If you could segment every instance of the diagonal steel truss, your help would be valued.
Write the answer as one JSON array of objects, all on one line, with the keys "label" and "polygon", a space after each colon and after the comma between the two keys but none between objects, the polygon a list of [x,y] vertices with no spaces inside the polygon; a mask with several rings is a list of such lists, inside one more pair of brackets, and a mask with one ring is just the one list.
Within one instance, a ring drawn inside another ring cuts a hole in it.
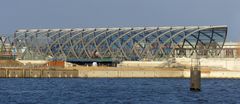
[{"label": "diagonal steel truss", "polygon": [[1,53],[11,52],[12,51],[12,47],[10,38],[6,36],[3,35],[2,37],[0,34],[0,53],[3,54]]},{"label": "diagonal steel truss", "polygon": [[16,46],[18,51],[18,55],[23,58],[26,52],[30,54],[37,55],[47,56],[55,58],[61,57],[68,60],[74,59],[83,60],[89,60],[109,58],[113,59],[122,60],[159,60],[163,59],[167,57],[174,57],[178,56],[181,50],[187,48],[191,50],[191,54],[185,57],[190,57],[195,52],[200,55],[203,54],[203,51],[210,51],[216,54],[210,54],[213,55],[218,55],[222,49],[226,39],[227,33],[227,26],[174,26],[170,27],[143,27],[121,28],[87,28],[79,29],[81,28],[73,29],[35,29],[17,30],[14,35],[14,42]]}]

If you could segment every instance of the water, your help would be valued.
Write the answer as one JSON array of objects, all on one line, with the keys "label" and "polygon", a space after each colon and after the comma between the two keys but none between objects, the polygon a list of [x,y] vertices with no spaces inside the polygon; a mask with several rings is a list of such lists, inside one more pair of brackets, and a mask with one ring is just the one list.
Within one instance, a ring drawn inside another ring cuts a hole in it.
[{"label": "water", "polygon": [[103,104],[148,104],[171,103],[180,103],[189,104],[187,103],[218,104],[224,103],[231,104],[240,103],[240,80],[234,79],[202,79],[202,92],[193,92],[189,91],[189,79],[123,79],[83,79],[79,78],[65,79],[57,79],[51,78],[53,79],[0,79],[0,103],[5,104],[38,104],[36,103],[43,104],[82,104],[86,103]]}]

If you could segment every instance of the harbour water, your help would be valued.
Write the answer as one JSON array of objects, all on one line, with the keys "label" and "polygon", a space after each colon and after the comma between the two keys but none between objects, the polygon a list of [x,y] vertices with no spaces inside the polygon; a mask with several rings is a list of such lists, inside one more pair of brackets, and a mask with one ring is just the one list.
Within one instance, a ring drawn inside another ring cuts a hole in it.
[{"label": "harbour water", "polygon": [[40,78],[42,79],[34,78],[30,79],[18,78],[10,78],[6,79],[2,78],[0,81],[0,103],[3,104],[69,104],[82,104],[86,103],[101,104],[148,104],[171,103],[182,103],[186,104],[191,103],[213,104],[226,103],[231,104],[240,103],[240,79],[202,79],[202,92],[193,92],[189,91],[189,79],[162,78],[143,78],[145,79],[137,78],[88,78],[65,78]]}]

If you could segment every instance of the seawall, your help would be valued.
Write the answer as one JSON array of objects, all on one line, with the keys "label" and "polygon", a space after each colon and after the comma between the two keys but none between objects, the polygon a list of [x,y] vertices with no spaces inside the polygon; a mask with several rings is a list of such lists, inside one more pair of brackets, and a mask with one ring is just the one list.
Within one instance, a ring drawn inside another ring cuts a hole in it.
[{"label": "seawall", "polygon": [[[121,70],[117,69],[103,70],[102,69],[98,70],[87,69],[75,70],[64,69],[60,70],[43,70],[37,69],[33,70],[27,69],[1,69],[0,72],[0,77],[3,78],[189,78],[190,76],[190,71],[188,70],[181,70],[173,69],[175,70],[170,69],[164,70],[160,69],[142,70]],[[202,70],[201,73],[202,78],[240,78],[240,71],[220,70]]]}]

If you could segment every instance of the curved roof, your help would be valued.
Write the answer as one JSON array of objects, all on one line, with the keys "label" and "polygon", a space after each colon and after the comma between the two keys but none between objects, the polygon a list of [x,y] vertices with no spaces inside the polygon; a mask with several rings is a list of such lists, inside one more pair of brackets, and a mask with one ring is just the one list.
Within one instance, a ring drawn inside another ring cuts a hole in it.
[{"label": "curved roof", "polygon": [[207,50],[211,50],[214,43],[217,54],[221,50],[226,39],[227,33],[227,26],[172,26],[170,27],[137,27],[115,28],[85,28],[63,29],[21,29],[16,31],[14,37],[15,37],[14,41],[16,45],[19,50],[23,49],[25,46],[26,50],[24,51],[34,54],[56,57],[63,57],[66,59],[77,59],[82,60],[86,59],[107,58],[112,58],[124,60],[140,60],[144,59],[157,60],[161,59],[164,57],[170,57],[176,55],[173,50],[181,49],[189,47],[195,52],[199,53],[201,49]]}]

